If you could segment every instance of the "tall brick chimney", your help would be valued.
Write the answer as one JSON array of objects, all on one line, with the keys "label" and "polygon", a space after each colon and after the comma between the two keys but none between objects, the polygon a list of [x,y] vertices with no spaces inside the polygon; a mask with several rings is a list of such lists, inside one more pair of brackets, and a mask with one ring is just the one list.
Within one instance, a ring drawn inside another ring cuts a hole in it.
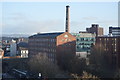
[{"label": "tall brick chimney", "polygon": [[70,6],[66,6],[66,30],[65,28],[66,32],[68,32],[69,34],[70,30],[70,18],[69,20],[70,13],[69,15],[70,10]]}]

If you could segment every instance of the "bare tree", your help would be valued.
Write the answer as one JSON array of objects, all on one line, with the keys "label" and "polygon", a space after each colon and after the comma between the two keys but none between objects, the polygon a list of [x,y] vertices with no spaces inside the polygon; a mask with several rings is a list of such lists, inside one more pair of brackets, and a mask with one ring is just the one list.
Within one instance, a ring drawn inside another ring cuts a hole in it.
[{"label": "bare tree", "polygon": [[63,77],[65,76],[63,75],[62,74],[62,73],[58,67],[57,64],[54,63],[50,61],[49,60],[46,56],[41,56],[41,54],[36,54],[38,55],[33,56],[29,61],[28,63],[31,70],[35,72],[42,73],[43,77],[50,78]]},{"label": "bare tree", "polygon": [[114,73],[114,69],[112,69],[112,68],[109,62],[110,62],[109,59],[109,55],[112,55],[108,53],[107,53],[104,48],[104,46],[100,45],[95,45],[91,50],[91,54],[89,58],[91,59],[89,59],[90,61],[90,65],[88,67],[88,71],[90,71],[90,73],[91,73],[98,76],[102,78],[111,78],[112,77]]}]

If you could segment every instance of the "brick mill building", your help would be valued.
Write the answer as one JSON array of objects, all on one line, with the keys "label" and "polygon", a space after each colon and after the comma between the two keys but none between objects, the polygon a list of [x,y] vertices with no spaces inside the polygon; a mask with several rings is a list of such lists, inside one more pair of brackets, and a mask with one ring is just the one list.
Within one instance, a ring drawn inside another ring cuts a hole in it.
[{"label": "brick mill building", "polygon": [[58,61],[56,60],[60,59],[60,54],[64,54],[68,53],[71,54],[75,54],[76,52],[76,38],[69,33],[70,24],[69,21],[70,23],[69,16],[69,6],[66,6],[66,27],[65,32],[61,32],[47,33],[39,33],[35,35],[30,36],[29,39],[29,43],[28,41],[29,45],[29,57],[33,56],[31,55],[36,55],[40,53],[41,54],[47,56],[49,60],[55,63],[57,62],[58,64]]},{"label": "brick mill building", "polygon": [[76,45],[75,47],[76,41],[75,43],[76,39],[76,38],[69,33],[67,32],[60,32],[58,33],[43,33],[34,35],[29,37],[29,54],[30,56],[34,55],[39,54],[39,53],[44,55],[48,57],[50,61],[56,62],[56,57],[58,54],[65,53],[70,53],[75,54],[76,50]]},{"label": "brick mill building", "polygon": [[97,37],[96,40],[96,45],[101,46],[101,48],[104,48],[104,50],[108,55],[109,53],[109,58],[108,59],[110,64],[111,64],[114,68],[116,64],[116,67],[119,67],[120,69],[120,37],[118,36],[100,36],[102,37]]}]

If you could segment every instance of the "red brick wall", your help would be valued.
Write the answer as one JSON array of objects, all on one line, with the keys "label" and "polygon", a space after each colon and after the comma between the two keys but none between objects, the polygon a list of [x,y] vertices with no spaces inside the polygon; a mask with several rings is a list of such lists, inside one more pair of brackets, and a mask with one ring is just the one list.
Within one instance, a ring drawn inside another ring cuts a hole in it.
[{"label": "red brick wall", "polygon": [[[96,38],[96,45],[100,45],[101,43],[102,47],[104,47],[104,50],[109,54],[108,57],[109,57],[109,63],[112,64],[114,67],[116,63],[117,67],[120,67],[120,37],[98,37]],[[115,64],[114,64],[114,62],[113,62],[113,58],[116,58],[116,61]],[[116,46],[116,51],[115,51],[115,46]],[[107,39],[105,40],[105,39]],[[117,41],[115,42],[115,41]],[[101,39],[101,40],[100,40]],[[115,40],[116,39],[116,40]],[[116,45],[115,45],[116,44]],[[113,65],[114,64],[114,65]]]},{"label": "red brick wall", "polygon": [[60,52],[61,51],[67,52],[75,54],[76,50],[76,38],[69,33],[66,32],[58,36],[57,37],[57,42],[56,46],[57,44],[57,50],[59,54]]}]

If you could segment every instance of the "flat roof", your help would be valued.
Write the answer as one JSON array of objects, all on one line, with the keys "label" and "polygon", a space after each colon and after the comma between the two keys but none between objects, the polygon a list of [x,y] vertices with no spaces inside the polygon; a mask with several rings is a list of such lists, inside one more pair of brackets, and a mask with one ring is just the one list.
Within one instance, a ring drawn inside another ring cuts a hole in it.
[{"label": "flat roof", "polygon": [[56,32],[54,33],[39,33],[31,36],[28,38],[35,37],[49,37],[47,36],[51,37],[55,37],[64,33],[65,32]]}]

